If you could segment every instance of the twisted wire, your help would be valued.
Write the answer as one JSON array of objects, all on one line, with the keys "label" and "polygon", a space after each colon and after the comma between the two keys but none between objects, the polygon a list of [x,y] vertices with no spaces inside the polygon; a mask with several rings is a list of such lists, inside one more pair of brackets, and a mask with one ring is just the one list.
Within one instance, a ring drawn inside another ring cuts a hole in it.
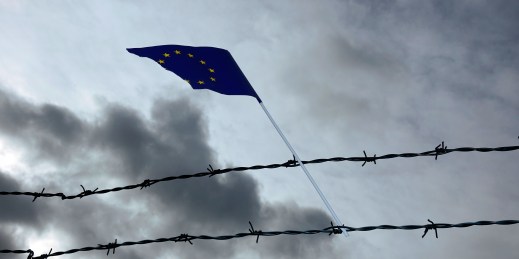
[{"label": "twisted wire", "polygon": [[117,238],[114,243],[102,244],[94,246],[72,249],[65,251],[60,251],[52,253],[52,249],[46,254],[34,257],[34,253],[31,249],[25,250],[0,250],[0,253],[29,254],[27,258],[32,259],[41,259],[75,253],[96,250],[107,250],[107,256],[111,249],[113,255],[116,248],[127,246],[141,245],[153,243],[174,242],[188,242],[193,246],[193,240],[227,240],[252,236],[256,237],[257,244],[259,237],[269,237],[283,235],[312,235],[326,233],[330,235],[335,234],[341,234],[343,229],[349,232],[353,232],[357,231],[361,232],[377,230],[408,230],[425,229],[424,237],[428,230],[435,229],[433,230],[451,228],[465,228],[475,226],[500,225],[508,225],[519,224],[519,220],[484,221],[468,222],[454,224],[444,223],[434,223],[428,220],[432,224],[420,225],[404,225],[400,226],[388,225],[369,226],[361,227],[340,226],[332,225],[323,229],[305,230],[266,231],[256,230],[249,221],[251,228],[248,232],[239,233],[232,235],[211,236],[207,235],[198,235],[181,234],[177,236],[167,238],[149,239],[138,241],[128,241],[121,243],[117,243]]},{"label": "twisted wire", "polygon": [[[140,183],[124,186],[98,190],[85,190],[82,185],[83,192],[75,195],[66,195],[62,193],[44,193],[45,188],[40,192],[22,192],[16,191],[12,192],[0,191],[0,195],[4,196],[8,195],[29,196],[34,197],[33,202],[40,197],[59,197],[63,200],[82,198],[86,196],[95,195],[134,189],[138,188],[143,189],[160,182],[179,180],[202,177],[210,177],[221,174],[251,170],[272,169],[283,167],[294,167],[298,166],[298,162],[293,159],[283,163],[277,163],[266,165],[258,165],[243,167],[239,167],[220,169],[213,169],[210,164],[206,171],[192,174],[175,175],[157,179],[147,179]],[[487,147],[464,147],[449,149],[443,143],[437,146],[434,150],[427,151],[419,153],[411,153],[389,154],[378,156],[368,157],[365,152],[363,157],[337,157],[308,160],[303,160],[303,164],[315,164],[329,162],[340,162],[344,161],[359,162],[363,162],[362,167],[368,162],[372,162],[376,163],[377,160],[390,159],[399,157],[404,158],[408,158],[434,156],[436,160],[440,156],[455,152],[503,152],[519,150],[519,146],[508,146],[491,148]]]}]

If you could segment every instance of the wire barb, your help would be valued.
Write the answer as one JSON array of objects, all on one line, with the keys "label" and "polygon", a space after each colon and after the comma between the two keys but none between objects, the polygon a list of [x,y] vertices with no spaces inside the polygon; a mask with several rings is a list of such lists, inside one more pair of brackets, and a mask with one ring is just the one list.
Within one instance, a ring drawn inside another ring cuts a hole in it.
[{"label": "wire barb", "polygon": [[141,186],[140,190],[144,189],[142,188],[146,188],[150,186],[151,186],[152,183],[150,179],[148,179],[144,180],[141,184]]},{"label": "wire barb", "polygon": [[82,198],[82,197],[90,195],[95,194],[95,192],[99,189],[97,188],[92,191],[93,190],[85,190],[84,186],[83,185],[79,185],[82,187],[83,191],[83,192],[78,195],[81,200]]},{"label": "wire barb", "polygon": [[52,248],[51,248],[49,252],[47,254],[43,254],[35,258],[36,259],[43,259],[47,258],[51,256]]},{"label": "wire barb", "polygon": [[220,169],[213,169],[212,165],[209,164],[209,168],[207,168],[208,172],[210,173],[209,177],[212,177],[218,174],[222,173]]},{"label": "wire barb", "polygon": [[364,163],[362,165],[363,168],[367,162],[374,162],[372,163],[376,164],[376,155],[375,153],[373,157],[367,157],[367,155],[365,151],[363,151],[365,160],[364,159]]},{"label": "wire barb", "polygon": [[293,157],[291,160],[289,160],[282,165],[286,167],[288,168],[289,167],[293,167],[298,166],[298,161],[296,159],[294,154]]},{"label": "wire barb", "polygon": [[259,236],[264,234],[263,233],[261,230],[255,230],[251,222],[249,220],[249,224],[251,228],[249,230],[250,233],[254,235],[257,235],[256,243],[258,243],[259,239]]},{"label": "wire barb", "polygon": [[34,199],[31,201],[33,202],[44,193],[45,188],[44,187],[40,193],[34,193]]},{"label": "wire barb", "polygon": [[[439,145],[435,147],[435,152],[436,152],[435,156],[435,160],[437,160],[438,155],[442,155],[447,153],[447,146],[444,145],[444,141],[442,141],[441,145],[439,143]],[[439,147],[441,146],[441,148]]]},{"label": "wire barb", "polygon": [[[331,226],[331,230],[329,234],[329,235],[336,234],[342,234],[343,232],[343,231],[340,226],[335,226],[332,221],[330,222]],[[344,227],[344,225],[341,226]]]},{"label": "wire barb", "polygon": [[119,245],[117,243],[117,239],[115,239],[114,243],[109,243],[106,245],[98,244],[99,247],[104,249],[108,249],[106,255],[108,256],[111,249],[112,249],[112,254],[116,253],[115,252],[115,250]]},{"label": "wire barb", "polygon": [[431,224],[426,226],[426,227],[422,236],[422,238],[424,238],[429,230],[433,229],[435,231],[435,235],[437,239],[438,237],[438,236],[436,224],[429,219],[428,218],[428,222],[432,223]]},{"label": "wire barb", "polygon": [[183,234],[182,234],[176,238],[175,242],[188,242],[192,245],[194,244],[191,242],[192,238],[188,235],[190,234],[185,233]]},{"label": "wire barb", "polygon": [[28,256],[27,259],[33,259],[34,253],[31,249],[28,249],[26,252],[30,254]]}]

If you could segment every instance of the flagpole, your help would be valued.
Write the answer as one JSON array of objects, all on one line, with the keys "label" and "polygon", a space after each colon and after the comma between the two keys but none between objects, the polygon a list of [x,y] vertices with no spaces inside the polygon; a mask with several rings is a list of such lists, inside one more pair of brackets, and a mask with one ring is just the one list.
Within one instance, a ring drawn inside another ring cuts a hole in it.
[{"label": "flagpole", "polygon": [[[336,214],[331,205],[328,201],[319,187],[306,167],[302,162],[298,155],[280,129],[264,105],[262,101],[258,98],[259,103],[263,109],[269,119],[274,126],[281,137],[294,156],[297,161],[315,189],[324,203],[328,210],[331,214],[337,226],[338,225],[342,225],[342,223]],[[347,232],[346,229],[342,229],[342,232],[345,237],[349,237]]]}]

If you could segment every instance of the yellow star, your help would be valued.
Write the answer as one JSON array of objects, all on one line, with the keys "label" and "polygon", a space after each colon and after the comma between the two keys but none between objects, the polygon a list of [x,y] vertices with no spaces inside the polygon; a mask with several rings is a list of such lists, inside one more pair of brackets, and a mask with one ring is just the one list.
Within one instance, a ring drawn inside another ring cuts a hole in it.
[{"label": "yellow star", "polygon": [[209,67],[209,72],[214,73],[216,71],[214,69],[210,68]]},{"label": "yellow star", "polygon": [[165,62],[165,61],[160,59],[158,62],[161,64],[164,64]]},{"label": "yellow star", "polygon": [[197,82],[197,83],[201,85],[204,84],[204,81],[200,80]]},{"label": "yellow star", "polygon": [[193,58],[194,56],[194,55],[190,53],[189,52],[188,57]]},{"label": "yellow star", "polygon": [[213,77],[210,77],[210,80],[214,82],[217,80]]},{"label": "yellow star", "polygon": [[170,57],[170,54],[168,53],[164,53],[163,56],[166,57]]},{"label": "yellow star", "polygon": [[185,79],[184,81],[185,81],[189,84],[190,84],[190,80]]},{"label": "yellow star", "polygon": [[204,65],[205,64],[207,63],[203,60],[200,60],[200,63]]},{"label": "yellow star", "polygon": [[181,51],[177,50],[175,50],[175,54],[179,55],[180,53],[181,55]]}]

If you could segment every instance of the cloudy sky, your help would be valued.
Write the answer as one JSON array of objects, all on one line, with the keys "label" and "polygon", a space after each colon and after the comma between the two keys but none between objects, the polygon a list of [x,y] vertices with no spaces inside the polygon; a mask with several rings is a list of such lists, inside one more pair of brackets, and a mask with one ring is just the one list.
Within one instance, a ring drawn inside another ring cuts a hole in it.
[{"label": "cloudy sky", "polygon": [[[0,191],[45,191],[76,194],[85,189],[106,188],[137,183],[145,179],[204,171],[210,163],[215,168],[284,162],[292,156],[255,100],[247,96],[226,96],[205,90],[193,91],[183,80],[146,59],[127,53],[126,48],[170,44],[222,47],[229,50],[303,159],[361,155],[427,151],[444,141],[448,147],[517,145],[519,132],[519,29],[519,4],[515,1],[202,1],[0,1]],[[33,249],[36,254],[102,244],[174,236],[182,233],[215,235],[247,232],[249,220],[260,230],[317,229],[327,227],[331,219],[311,185],[299,168],[282,168],[163,183],[148,188],[63,201],[58,198],[40,198],[33,203],[30,197],[0,197],[0,249]],[[361,167],[361,163],[330,163],[307,166],[344,223],[348,226],[426,224],[428,219],[448,223],[519,218],[517,164],[519,152],[453,154],[438,158],[390,159]],[[169,243],[119,248],[111,258],[451,258],[518,258],[519,226],[491,226],[439,231],[439,240],[430,235],[421,240],[422,231],[375,231],[351,234],[349,238],[328,235],[261,238],[258,245],[252,237],[229,241],[195,241],[194,245]],[[104,251],[74,253],[60,258],[98,258]]]}]

